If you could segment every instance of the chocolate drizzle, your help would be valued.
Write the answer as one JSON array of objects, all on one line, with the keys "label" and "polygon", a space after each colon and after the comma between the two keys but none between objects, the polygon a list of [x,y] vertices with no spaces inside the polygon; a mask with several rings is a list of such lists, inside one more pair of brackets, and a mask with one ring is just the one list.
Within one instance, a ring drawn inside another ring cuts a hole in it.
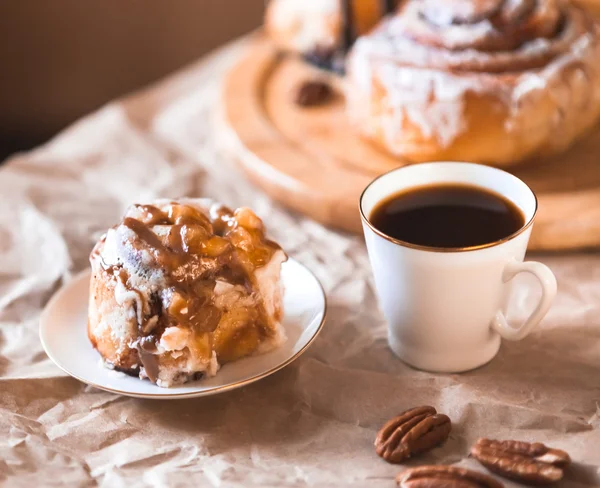
[{"label": "chocolate drizzle", "polygon": [[159,366],[158,361],[155,355],[158,352],[154,338],[148,337],[140,339],[137,343],[137,349],[140,360],[147,376],[153,383],[156,383],[159,373]]},{"label": "chocolate drizzle", "polygon": [[354,18],[353,0],[341,0],[342,24],[342,51],[345,53],[351,48],[356,38]]},{"label": "chocolate drizzle", "polygon": [[397,0],[380,0],[381,4],[381,11],[383,16],[387,15],[391,13],[395,10],[397,2]]},{"label": "chocolate drizzle", "polygon": [[[310,52],[304,53],[303,57],[309,63],[319,68],[333,71],[340,74],[344,74],[345,70],[345,59],[347,54],[357,39],[359,34],[357,24],[356,13],[354,7],[353,0],[340,0],[341,23],[340,38],[340,44],[336,47],[325,47],[317,46]],[[396,0],[379,0],[381,17],[389,14],[395,11],[399,2]]]},{"label": "chocolate drizzle", "polygon": [[149,300],[150,316],[160,316],[162,313],[162,300],[159,293],[157,291],[153,291],[150,295]]},{"label": "chocolate drizzle", "polygon": [[325,70],[329,70],[342,75],[345,73],[345,61],[346,55],[356,40],[356,35],[354,13],[352,2],[354,0],[340,0],[341,21],[340,42],[338,46],[334,47],[327,47],[317,46],[310,52],[304,53],[303,57],[309,63],[317,67]]}]

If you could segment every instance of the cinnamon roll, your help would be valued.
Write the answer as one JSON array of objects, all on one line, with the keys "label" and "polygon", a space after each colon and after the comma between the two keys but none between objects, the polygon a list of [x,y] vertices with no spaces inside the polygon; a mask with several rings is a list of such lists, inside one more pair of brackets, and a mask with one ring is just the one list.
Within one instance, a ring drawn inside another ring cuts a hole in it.
[{"label": "cinnamon roll", "polygon": [[392,153],[411,162],[434,160],[469,160],[504,167],[534,158],[542,158],[564,150],[596,123],[600,116],[600,30],[592,15],[568,2],[559,0],[408,0],[396,14],[384,20],[376,29],[356,42],[348,61],[347,103],[350,116],[361,134]]},{"label": "cinnamon roll", "polygon": [[338,55],[344,57],[346,51],[357,37],[366,33],[385,15],[394,10],[399,0],[272,0],[268,6],[265,21],[265,26],[268,33],[278,46],[286,50],[302,54],[311,62],[327,68],[333,67]]},{"label": "cinnamon roll", "polygon": [[108,366],[151,381],[162,387],[168,387],[201,377],[214,376],[221,365],[252,354],[265,352],[281,345],[286,338],[282,325],[282,287],[280,281],[280,267],[286,256],[279,246],[266,238],[263,223],[250,209],[242,208],[233,211],[212,202],[200,199],[177,201],[159,200],[150,205],[134,205],[128,209],[120,223],[108,231],[95,247],[90,258],[92,270],[88,328],[89,338]]}]

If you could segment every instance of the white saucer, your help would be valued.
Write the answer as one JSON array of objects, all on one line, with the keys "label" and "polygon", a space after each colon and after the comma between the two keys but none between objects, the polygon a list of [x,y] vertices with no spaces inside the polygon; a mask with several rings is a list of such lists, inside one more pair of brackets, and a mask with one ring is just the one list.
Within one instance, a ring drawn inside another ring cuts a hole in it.
[{"label": "white saucer", "polygon": [[285,317],[283,322],[288,338],[283,346],[269,353],[244,359],[224,366],[215,377],[171,388],[161,388],[145,380],[141,380],[103,367],[98,353],[92,346],[87,335],[87,314],[90,274],[89,270],[78,275],[56,293],[45,308],[40,320],[40,338],[45,351],[58,367],[75,378],[94,387],[127,396],[158,399],[171,399],[195,397],[214,394],[240,387],[261,379],[283,368],[301,355],[315,339],[324,324],[326,312],[326,298],[320,283],[308,269],[292,258],[282,265],[282,278],[285,289],[284,300]]}]

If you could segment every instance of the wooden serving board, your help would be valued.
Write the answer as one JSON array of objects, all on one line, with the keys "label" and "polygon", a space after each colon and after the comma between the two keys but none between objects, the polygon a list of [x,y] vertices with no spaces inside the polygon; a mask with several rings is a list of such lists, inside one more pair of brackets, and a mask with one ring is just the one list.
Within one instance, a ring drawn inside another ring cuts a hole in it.
[{"label": "wooden serving board", "polygon": [[[346,118],[340,78],[319,72],[320,76],[328,76],[336,89],[336,99],[322,107],[302,108],[293,103],[293,93],[301,82],[315,77],[315,70],[297,58],[280,55],[264,36],[254,42],[228,75],[224,88],[225,130],[227,145],[249,178],[276,200],[327,225],[354,232],[361,232],[358,204],[360,194],[370,181],[380,174],[406,164],[384,153],[356,135]],[[530,245],[532,250],[561,250],[600,247],[600,129],[578,143],[574,149],[554,160],[518,168],[513,172],[533,188],[538,196],[540,206]]]}]

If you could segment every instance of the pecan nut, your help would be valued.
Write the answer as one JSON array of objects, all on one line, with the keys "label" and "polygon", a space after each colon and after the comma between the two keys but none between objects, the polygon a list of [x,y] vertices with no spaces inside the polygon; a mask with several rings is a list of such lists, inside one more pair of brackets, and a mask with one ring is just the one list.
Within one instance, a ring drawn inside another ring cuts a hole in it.
[{"label": "pecan nut", "polygon": [[550,448],[540,443],[531,443],[516,441],[499,441],[480,438],[471,451],[471,455],[489,470],[504,477],[529,484],[546,484],[555,482],[563,478],[565,468],[572,462],[569,456],[565,451]]},{"label": "pecan nut", "polygon": [[399,474],[396,478],[397,485],[401,488],[503,488],[503,484],[488,475],[479,472],[452,466],[423,466],[407,470]]},{"label": "pecan nut", "polygon": [[413,456],[431,449],[444,442],[448,437],[451,430],[451,419],[445,415],[437,413],[435,407],[425,406],[411,409],[388,421],[379,431],[374,444],[378,455],[390,463],[399,463]]},{"label": "pecan nut", "polygon": [[295,101],[297,105],[304,107],[310,107],[323,104],[330,100],[333,95],[333,89],[328,83],[318,80],[308,80],[301,84],[298,88],[295,95]]}]

